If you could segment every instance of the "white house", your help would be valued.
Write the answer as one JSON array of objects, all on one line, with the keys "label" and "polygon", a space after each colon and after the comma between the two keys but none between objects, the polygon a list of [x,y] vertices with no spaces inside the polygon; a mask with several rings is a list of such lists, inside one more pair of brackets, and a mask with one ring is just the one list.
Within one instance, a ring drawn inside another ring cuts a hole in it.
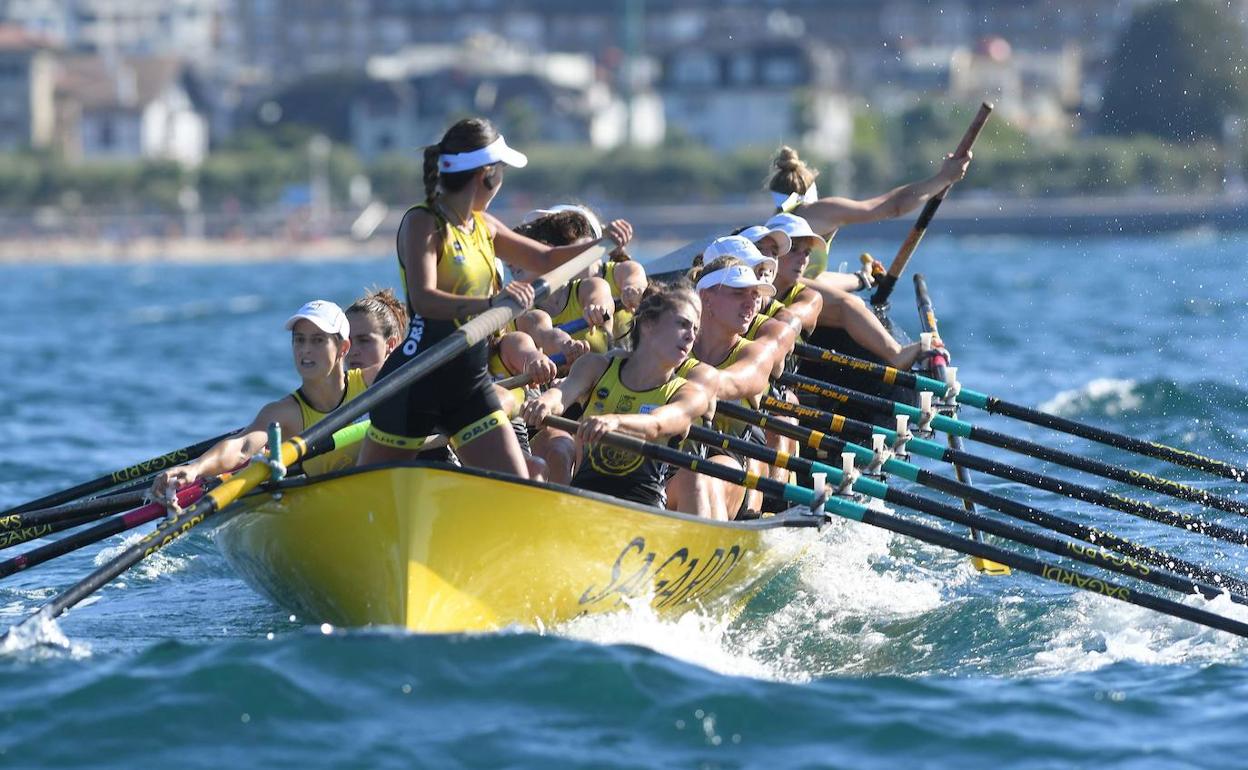
[{"label": "white house", "polygon": [[717,40],[710,44],[678,46],[660,55],[659,90],[668,131],[678,130],[714,149],[728,151],[747,146],[775,147],[780,144],[799,144],[828,161],[847,156],[852,135],[852,105],[839,83],[839,57],[831,48],[800,38],[777,38],[762,36],[753,39]]},{"label": "white house", "polygon": [[58,138],[65,157],[77,160],[115,159],[159,159],[176,161],[187,166],[196,166],[203,160],[208,148],[208,125],[194,76],[184,63],[171,58],[113,59],[91,56],[62,60],[56,89]]}]

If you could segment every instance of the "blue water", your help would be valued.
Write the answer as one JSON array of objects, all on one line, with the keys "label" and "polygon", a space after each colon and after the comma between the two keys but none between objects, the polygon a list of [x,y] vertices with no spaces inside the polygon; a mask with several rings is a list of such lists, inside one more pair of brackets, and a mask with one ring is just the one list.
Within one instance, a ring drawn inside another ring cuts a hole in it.
[{"label": "blue water", "polygon": [[[220,766],[947,767],[974,763],[1033,768],[1085,766],[1148,768],[1248,766],[1239,732],[1248,714],[1248,645],[1233,637],[1027,576],[981,577],[959,556],[862,526],[840,522],[822,532],[790,532],[813,543],[805,558],[733,622],[695,614],[664,622],[641,608],[537,633],[423,637],[390,630],[342,630],[287,615],[236,579],[205,533],[193,534],[138,566],[59,621],[63,642],[0,653],[0,766]],[[12,365],[0,402],[0,507],[6,507],[237,426],[296,384],[282,321],[313,296],[347,303],[367,285],[397,280],[391,259],[346,262],[0,268],[0,355]],[[925,272],[946,339],[969,387],[1244,464],[1243,329],[1248,323],[1248,237],[1191,233],[1127,240],[926,239],[911,266]],[[979,475],[978,484],[1241,575],[1248,574],[1248,552]],[[0,582],[0,626],[19,620],[109,556],[88,548]],[[1237,485],[966,410],[964,419],[1242,497]],[[838,238],[833,261],[854,261],[859,249],[890,255],[893,243],[856,241],[848,231]],[[918,331],[908,279],[895,294],[893,319],[913,335]],[[1085,477],[1079,480],[1195,513],[1197,506]],[[972,444],[972,450],[1036,470],[1078,475]],[[1187,598],[1186,602],[1248,620],[1244,607]],[[1236,527],[1233,514],[1208,515]]]}]

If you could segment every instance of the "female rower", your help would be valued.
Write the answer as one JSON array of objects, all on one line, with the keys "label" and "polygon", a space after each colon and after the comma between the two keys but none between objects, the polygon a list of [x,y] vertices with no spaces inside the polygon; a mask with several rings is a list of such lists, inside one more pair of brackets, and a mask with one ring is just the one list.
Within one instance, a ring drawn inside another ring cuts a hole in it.
[{"label": "female rower", "polygon": [[[356,368],[344,371],[344,362],[351,348],[350,329],[346,316],[336,303],[316,299],[306,304],[287,320],[285,326],[291,333],[292,355],[302,383],[297,390],[264,406],[246,428],[219,442],[197,459],[161,472],[153,480],[152,493],[154,499],[164,499],[178,489],[199,479],[221,474],[244,464],[267,446],[267,428],[271,423],[278,422],[284,437],[300,434],[322,419],[331,411],[363,393],[366,387],[363,370]],[[354,451],[336,450],[328,454],[303,461],[304,472],[315,475],[354,463]]]},{"label": "female rower", "polygon": [[568,413],[577,405],[582,416],[576,438],[584,448],[571,485],[652,506],[663,506],[668,473],[665,464],[612,447],[599,441],[606,432],[620,430],[651,440],[683,437],[693,420],[707,412],[710,398],[704,390],[676,373],[693,348],[699,329],[701,306],[698,296],[687,284],[653,288],[639,306],[631,333],[632,351],[615,350],[608,354],[587,354],[576,362],[566,380],[525,404],[522,412],[530,425],[540,426],[546,416]]},{"label": "female rower", "polygon": [[864,200],[835,197],[819,198],[815,180],[818,172],[808,167],[791,147],[782,146],[772,162],[776,170],[767,185],[778,207],[794,192],[802,197],[802,203],[792,212],[805,219],[816,232],[824,234],[829,240],[843,225],[865,223],[898,217],[913,210],[950,185],[964,178],[971,160],[971,153],[955,158],[951,155],[946,156],[938,172],[930,178],[896,188],[876,197]]},{"label": "female rower", "polygon": [[[397,233],[397,249],[411,321],[406,341],[391,355],[378,376],[383,378],[451,334],[463,322],[507,296],[527,308],[534,300],[533,286],[516,280],[502,286],[495,259],[540,274],[580,254],[589,244],[551,248],[513,232],[486,211],[501,186],[504,166],[524,167],[528,158],[510,147],[487,120],[472,118],[454,124],[437,144],[425,148],[424,160],[426,200],[406,211]],[[360,453],[360,464],[405,460],[418,453],[425,436],[441,431],[447,433],[458,457],[466,465],[526,476],[524,458],[489,378],[487,343],[483,341],[441,368],[434,377],[416,381],[372,411],[372,424]],[[631,226],[619,219],[606,227],[606,235],[623,245],[631,238]]]},{"label": "female rower", "polygon": [[781,213],[769,219],[764,227],[784,230],[792,245],[788,253],[780,257],[781,267],[777,274],[778,303],[764,312],[783,306],[801,318],[804,336],[808,336],[818,327],[843,328],[855,342],[893,367],[908,370],[921,352],[919,343],[901,346],[863,301],[845,289],[834,285],[836,281],[847,277],[857,282],[856,274],[824,273],[827,279],[811,280],[802,278],[813,252],[827,247],[827,242],[817,234],[801,216]]},{"label": "female rower", "polygon": [[349,326],[351,344],[345,362],[346,369],[361,369],[365,384],[371,385],[388,356],[400,343],[409,321],[406,309],[390,288],[369,290],[363,297],[356,300],[345,312]]},{"label": "female rower", "polygon": [[[583,276],[554,292],[541,304],[518,319],[516,328],[529,334],[548,354],[563,353],[572,361],[581,351],[567,346],[566,337],[586,343],[588,350],[598,353],[606,352],[612,341],[610,321],[613,311],[610,285],[603,278]],[[597,241],[602,234],[596,217],[579,207],[560,207],[528,220],[515,228],[515,232],[549,246],[583,245]],[[590,326],[569,335],[555,327],[583,318]],[[528,280],[528,274],[521,269],[512,271],[517,280]]]},{"label": "female rower", "polygon": [[[793,211],[807,226],[794,225],[795,229],[811,231],[802,244],[794,243],[794,250],[806,250],[808,255],[817,252],[826,253],[830,240],[843,225],[873,222],[900,216],[913,210],[950,185],[964,178],[971,160],[971,153],[958,157],[947,156],[936,174],[925,180],[902,186],[870,199],[858,200],[839,197],[819,198],[815,181],[817,171],[808,167],[791,147],[781,147],[773,161],[776,170],[767,186],[778,206],[793,193],[800,195],[803,202]],[[870,274],[866,272],[853,274],[822,272],[806,284],[820,292],[824,300],[818,325],[822,327],[842,328],[861,346],[895,368],[909,369],[921,351],[917,344],[900,346],[862,301],[850,293],[870,287]]]},{"label": "female rower", "polygon": [[[771,339],[785,354],[774,361],[770,374],[773,379],[780,376],[787,368],[791,371],[796,369],[796,360],[789,355],[795,342],[813,328],[818,316],[821,299],[820,295],[796,282],[804,268],[804,259],[789,258],[790,239],[784,230],[757,226],[745,230],[739,235],[720,238],[710,244],[704,253],[704,260],[708,263],[719,257],[734,257],[752,268],[760,280],[771,282],[776,288],[776,295],[765,302],[743,335],[747,340]],[[763,434],[751,429],[749,436],[772,449],[794,455],[798,449],[797,442],[769,431]],[[797,404],[797,398],[786,388],[771,383],[767,389],[768,395]],[[789,482],[789,473],[785,468],[769,467],[767,477],[780,482]],[[751,237],[758,238],[772,252],[779,252],[781,259],[766,255],[752,242]],[[777,510],[784,505],[782,501],[765,498],[761,510]],[[782,298],[788,300],[788,305],[781,302]]]},{"label": "female rower", "polygon": [[[605,264],[600,262],[586,271],[585,278],[601,277],[608,285],[615,312],[611,322],[610,335],[612,339],[626,339],[631,326],[631,320],[647,287],[647,278],[644,268],[638,263],[632,260],[625,246],[619,246],[609,253]],[[599,217],[588,207],[581,204],[559,204],[546,209],[539,209],[526,216],[526,224],[542,217],[569,212],[579,215],[595,239],[602,236]],[[553,245],[563,244],[547,242]]]},{"label": "female rower", "polygon": [[[770,373],[792,346],[794,335],[792,327],[775,323],[776,337],[769,334],[750,341],[745,337],[762,303],[776,294],[774,287],[758,278],[750,267],[733,256],[720,256],[705,265],[698,276],[696,287],[702,303],[702,323],[693,351],[694,358],[682,368],[693,382],[702,385],[715,399],[753,403],[768,390]],[[742,487],[681,469],[668,485],[668,508],[721,520],[733,519],[748,503],[746,490]],[[758,432],[736,421],[716,418],[715,429],[764,442]],[[760,468],[744,458],[707,447],[711,461],[747,470]],[[695,366],[699,361],[707,366]]]}]

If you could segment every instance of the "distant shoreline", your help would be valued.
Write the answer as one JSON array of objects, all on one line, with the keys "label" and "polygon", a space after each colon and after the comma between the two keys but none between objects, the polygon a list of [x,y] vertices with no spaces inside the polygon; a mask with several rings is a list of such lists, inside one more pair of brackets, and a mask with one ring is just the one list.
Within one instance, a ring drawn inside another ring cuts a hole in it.
[{"label": "distant shoreline", "polygon": [[[1041,237],[1117,237],[1206,228],[1222,231],[1248,229],[1248,194],[1212,196],[1145,196],[1102,198],[1029,199],[957,198],[955,189],[931,225],[928,233],[959,236],[1010,235]],[[379,258],[394,255],[393,237],[402,209],[395,209],[366,242],[338,236],[303,240],[280,237],[237,239],[142,237],[127,239],[53,237],[0,238],[0,265],[39,264],[251,262],[304,260],[313,261]],[[602,208],[603,215],[630,219],[650,251],[659,251],[766,217],[769,213],[764,200],[741,203],[693,204],[677,206],[623,205]],[[853,227],[855,238],[902,238],[915,221],[914,214],[894,220]],[[498,213],[505,222],[519,222],[524,211],[504,209]]]}]

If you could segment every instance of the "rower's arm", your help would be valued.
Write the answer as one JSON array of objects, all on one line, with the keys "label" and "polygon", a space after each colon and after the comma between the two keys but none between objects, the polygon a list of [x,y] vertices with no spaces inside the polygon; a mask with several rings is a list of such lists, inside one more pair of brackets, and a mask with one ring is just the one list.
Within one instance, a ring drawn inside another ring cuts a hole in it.
[{"label": "rower's arm", "polygon": [[813,278],[804,278],[798,279],[802,284],[817,291],[821,288],[832,289],[847,292],[855,292],[859,290],[858,274],[826,271]]},{"label": "rower's arm", "polygon": [[782,351],[778,350],[775,340],[769,339],[759,339],[745,345],[738,358],[732,365],[719,370],[719,381],[715,397],[720,400],[736,400],[754,398],[766,391],[772,366],[777,356],[782,356]]},{"label": "rower's arm", "polygon": [[770,378],[776,378],[783,373],[785,358],[792,350],[798,338],[798,331],[801,327],[800,319],[786,310],[779,310],[775,317],[766,320],[759,329],[755,340],[769,340],[775,343],[776,356],[773,360],[770,372]]},{"label": "rower's arm", "polygon": [[[798,295],[796,299],[777,314],[777,318],[783,313],[800,321],[801,330],[809,334],[816,327],[823,304],[823,297],[817,290],[806,286]],[[790,340],[789,345],[794,343]]]},{"label": "rower's arm", "polygon": [[539,349],[530,335],[522,331],[508,332],[499,340],[498,347],[499,356],[507,370],[512,373],[523,373],[536,359],[545,358],[545,354]]},{"label": "rower's arm", "polygon": [[598,354],[587,354],[577,359],[566,378],[557,386],[550,388],[537,398],[526,402],[522,410],[522,415],[528,424],[539,427],[546,416],[563,414],[567,408],[582,398],[604,374],[610,362],[606,356]]},{"label": "rower's arm", "polygon": [[607,323],[614,309],[614,302],[611,295],[610,285],[602,278],[592,277],[581,280],[578,285],[578,299],[583,309],[585,319],[593,326],[602,326]]},{"label": "rower's arm", "polygon": [[490,297],[471,297],[447,292],[437,287],[437,268],[443,235],[435,217],[422,209],[412,209],[405,216],[398,232],[399,257],[405,267],[407,295],[414,311],[425,318],[445,320],[461,319],[483,312],[489,308]]},{"label": "rower's arm", "polygon": [[615,284],[620,294],[620,299],[625,308],[630,311],[636,310],[647,287],[647,280],[645,269],[637,262],[630,260],[615,263],[614,272]]},{"label": "rower's arm", "polygon": [[918,207],[949,185],[961,180],[965,176],[971,157],[969,152],[966,156],[945,159],[940,170],[930,178],[896,188],[876,197],[864,200],[858,200],[836,197],[823,198],[799,207],[794,213],[806,219],[817,232],[830,232],[843,225],[872,222],[897,217]]},{"label": "rower's arm", "polygon": [[[554,247],[536,241],[513,231],[488,212],[483,214],[493,233],[495,253],[505,261],[532,273],[542,274],[568,261],[593,246],[608,240]],[[632,226],[622,220],[615,220],[608,225],[608,236],[614,236],[626,242],[631,239]]]},{"label": "rower's arm", "polygon": [[198,458],[160,473],[153,479],[152,492],[155,497],[162,497],[168,487],[178,489],[199,479],[219,475],[246,463],[254,455],[267,447],[267,428],[270,423],[277,422],[281,427],[283,437],[292,436],[302,431],[302,415],[293,397],[287,396],[263,407],[250,424],[238,432],[218,442]]}]

